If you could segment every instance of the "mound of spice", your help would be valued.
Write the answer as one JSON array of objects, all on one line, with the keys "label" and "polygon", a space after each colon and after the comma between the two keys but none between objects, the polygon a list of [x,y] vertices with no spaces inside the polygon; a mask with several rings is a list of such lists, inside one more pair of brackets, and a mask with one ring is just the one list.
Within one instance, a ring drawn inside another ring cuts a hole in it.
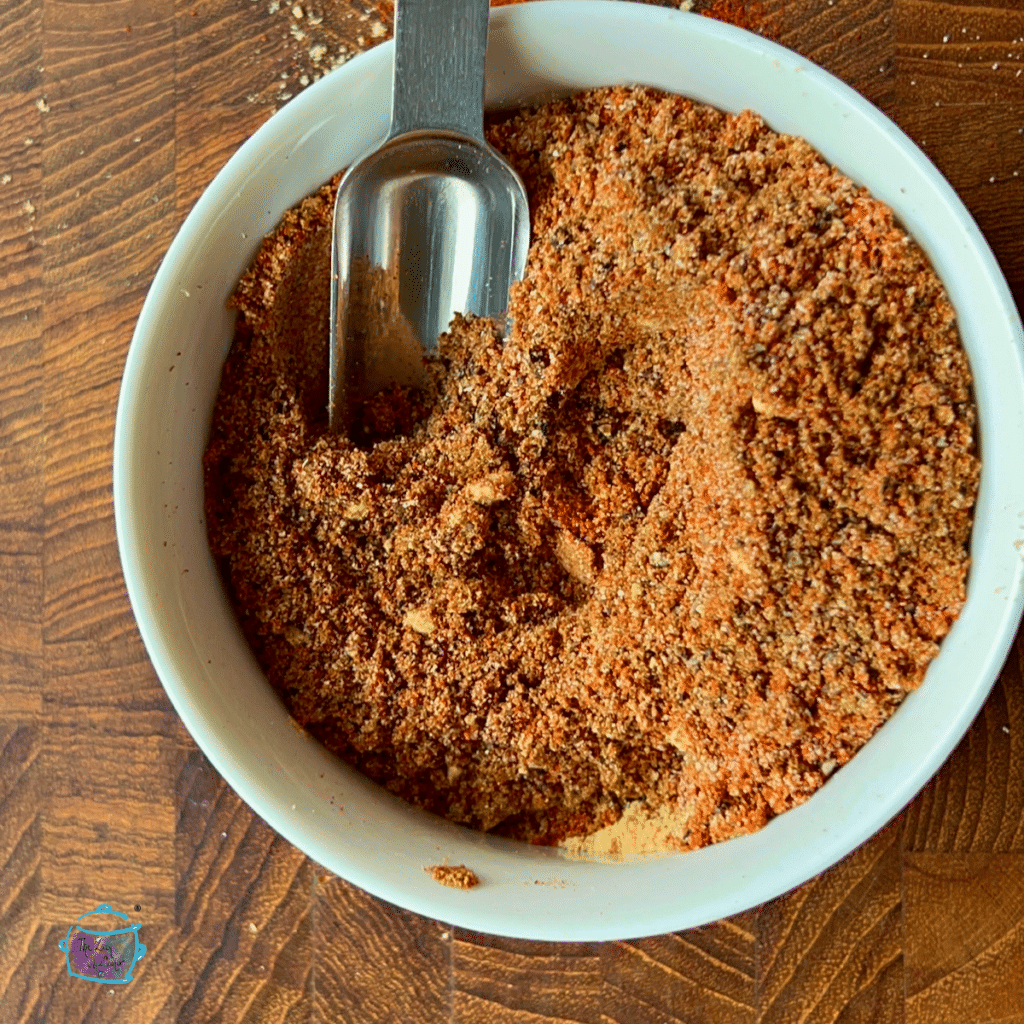
[{"label": "mound of spice", "polygon": [[444,339],[426,393],[390,393],[368,407],[355,441],[327,432],[325,381],[332,182],[291,212],[263,245],[237,290],[238,335],[225,366],[206,458],[208,533],[243,629],[273,685],[302,725],[347,761],[400,796],[458,822],[544,844],[593,833],[635,806],[675,815],[667,845],[688,849],[751,831],[807,798],[872,736],[921,678],[964,602],[968,536],[978,477],[970,377],[949,301],[926,259],[889,211],[796,138],[775,134],[752,112],[734,116],[644,88],[607,88],[493,120],[488,136],[521,173],[530,196],[533,237],[525,280],[513,290],[508,338],[487,321],[459,317]]}]

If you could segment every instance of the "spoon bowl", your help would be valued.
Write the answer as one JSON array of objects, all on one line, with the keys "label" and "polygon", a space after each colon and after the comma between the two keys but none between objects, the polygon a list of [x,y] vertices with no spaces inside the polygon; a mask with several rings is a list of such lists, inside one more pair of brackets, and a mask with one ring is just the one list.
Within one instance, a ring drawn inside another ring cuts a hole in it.
[{"label": "spoon bowl", "polygon": [[337,310],[331,360],[331,408],[352,410],[390,384],[419,385],[423,375],[423,357],[437,355],[439,338],[458,311],[499,319],[507,311],[509,288],[522,274],[530,236],[521,181],[507,163],[482,141],[453,133],[410,132],[390,140],[352,168],[340,186],[335,219]]},{"label": "spoon bowl", "polygon": [[334,221],[328,416],[333,430],[346,430],[363,401],[391,385],[419,386],[424,376],[424,358],[438,354],[438,339],[458,312],[500,319],[507,311],[509,288],[523,273],[529,241],[529,208],[524,186],[515,171],[483,138],[483,92],[488,0],[401,0],[396,11],[392,128],[385,142],[351,166],[339,185]]}]

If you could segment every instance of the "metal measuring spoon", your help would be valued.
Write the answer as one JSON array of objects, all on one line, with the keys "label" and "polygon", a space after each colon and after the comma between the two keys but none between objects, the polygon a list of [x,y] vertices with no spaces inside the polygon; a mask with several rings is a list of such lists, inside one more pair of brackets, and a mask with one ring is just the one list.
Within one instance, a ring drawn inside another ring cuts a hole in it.
[{"label": "metal measuring spoon", "polygon": [[391,384],[418,385],[424,378],[424,357],[438,353],[438,340],[457,311],[499,318],[507,312],[509,286],[523,274],[529,240],[529,205],[521,179],[483,137],[483,88],[489,0],[397,0],[392,122],[386,142],[351,166],[339,185],[334,218],[329,365],[329,416],[332,429],[345,432],[363,401]]}]

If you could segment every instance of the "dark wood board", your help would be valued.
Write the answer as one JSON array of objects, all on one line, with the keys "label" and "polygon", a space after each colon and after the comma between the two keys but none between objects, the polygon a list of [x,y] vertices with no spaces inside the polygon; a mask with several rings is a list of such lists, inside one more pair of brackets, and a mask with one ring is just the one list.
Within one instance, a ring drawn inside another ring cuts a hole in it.
[{"label": "dark wood board", "polygon": [[[988,702],[950,760],[904,813],[840,864],[770,904],[689,932],[627,942],[559,945],[493,939],[398,910],[328,873],[268,828],[222,781],[185,731],[160,687],[137,632],[120,571],[112,514],[111,447],[120,377],[133,326],[158,263],[192,204],[233,151],[279,106],[343,56],[365,49],[391,33],[392,11],[386,0],[299,0],[304,16],[273,0],[0,0],[0,753],[0,1022],[273,1022],[581,1024],[1024,1024],[1024,640],[1020,636]],[[937,164],[975,216],[1022,307],[1024,300],[1024,3],[912,0],[697,0],[695,10],[747,22],[833,71],[891,116]],[[136,913],[148,951],[128,986],[100,986],[69,977],[58,944],[72,921],[101,900]]]}]

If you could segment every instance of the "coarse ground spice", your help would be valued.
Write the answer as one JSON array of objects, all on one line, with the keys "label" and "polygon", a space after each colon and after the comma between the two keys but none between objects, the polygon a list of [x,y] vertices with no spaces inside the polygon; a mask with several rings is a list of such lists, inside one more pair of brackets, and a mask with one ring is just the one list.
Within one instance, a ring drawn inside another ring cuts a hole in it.
[{"label": "coarse ground spice", "polygon": [[733,116],[645,88],[597,90],[491,122],[488,136],[522,174],[531,198],[532,242],[525,280],[512,291],[512,332],[504,342],[490,322],[460,318],[444,340],[425,395],[390,394],[367,411],[358,444],[326,431],[326,338],[333,183],[302,203],[265,242],[238,288],[239,332],[225,366],[205,463],[209,538],[242,626],[272,684],[304,727],[357,768],[408,800],[470,826],[547,844],[593,832],[636,806],[675,815],[666,845],[689,849],[751,831],[807,798],[869,739],[921,679],[964,601],[968,538],[978,477],[969,371],[947,295],[923,255],[886,208],[821,159],[804,140],[775,134],[752,112]]}]

